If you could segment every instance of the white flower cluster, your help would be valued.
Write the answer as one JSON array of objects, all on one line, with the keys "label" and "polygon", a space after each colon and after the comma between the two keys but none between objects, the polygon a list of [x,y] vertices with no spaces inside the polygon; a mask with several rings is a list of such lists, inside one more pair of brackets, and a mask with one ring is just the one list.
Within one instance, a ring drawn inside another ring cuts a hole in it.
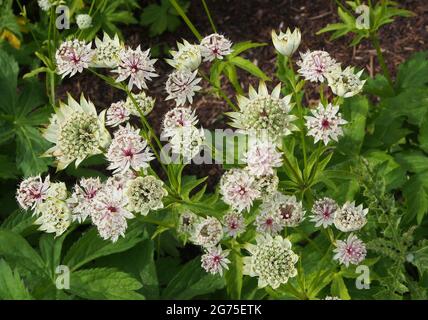
[{"label": "white flower cluster", "polygon": [[[367,222],[366,216],[368,212],[368,209],[364,209],[362,205],[356,206],[354,202],[346,202],[341,208],[333,199],[325,197],[316,201],[313,206],[312,211],[311,221],[315,222],[315,226],[326,228],[333,224],[340,232],[354,232],[360,230]],[[366,245],[357,236],[351,233],[346,240],[337,240],[334,259],[347,266],[351,263],[357,265],[365,259],[366,253]]]},{"label": "white flower cluster", "polygon": [[192,44],[185,40],[181,43],[177,42],[177,51],[170,51],[172,58],[166,60],[175,70],[169,75],[165,85],[165,89],[168,94],[167,100],[174,99],[178,107],[179,106],[185,105],[187,101],[192,105],[194,94],[203,88],[199,85],[202,79],[197,77],[198,69],[201,64],[202,60],[211,62],[216,59],[220,60],[224,57],[232,53],[232,43],[222,35],[214,33],[201,40],[200,44]]},{"label": "white flower cluster", "polygon": [[103,184],[99,178],[82,178],[74,187],[70,196],[65,184],[61,182],[51,183],[48,175],[44,180],[39,176],[27,178],[21,182],[16,195],[17,200],[23,210],[32,210],[37,217],[34,223],[40,225],[39,229],[49,233],[55,233],[57,237],[64,233],[73,221],[82,223],[89,218],[98,230],[100,237],[116,242],[120,236],[124,237],[127,227],[127,220],[134,218],[133,212],[145,215],[150,211],[159,209],[163,207],[162,199],[167,195],[166,190],[162,188],[163,182],[152,176],[136,177],[120,175],[108,178]]}]

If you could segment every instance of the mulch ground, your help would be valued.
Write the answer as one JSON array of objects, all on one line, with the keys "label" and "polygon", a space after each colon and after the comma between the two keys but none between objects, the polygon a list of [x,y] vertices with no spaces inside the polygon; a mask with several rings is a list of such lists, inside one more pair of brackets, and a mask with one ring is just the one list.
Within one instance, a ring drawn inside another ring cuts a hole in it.
[{"label": "mulch ground", "polygon": [[[329,40],[329,34],[316,35],[317,31],[328,24],[339,21],[334,1],[328,0],[217,0],[207,1],[219,31],[234,42],[249,41],[271,43],[270,33],[272,29],[300,27],[302,34],[302,43],[299,51],[314,50],[326,50],[344,66],[351,65],[366,69],[369,74],[376,74],[379,70],[375,49],[365,40],[353,50],[349,45],[352,37],[344,37],[333,42]],[[410,18],[399,18],[393,23],[383,28],[380,35],[381,43],[389,67],[395,73],[396,67],[415,52],[428,49],[428,0],[405,0],[400,2],[403,8],[413,11],[416,15]],[[64,100],[68,91],[76,98],[83,92],[101,109],[106,108],[113,102],[123,98],[121,93],[109,87],[89,73],[85,73],[64,81],[58,92],[58,97]],[[176,40],[186,39],[197,41],[184,24],[173,34],[167,33],[159,37],[150,38],[146,29],[141,26],[126,26],[123,31],[127,44],[135,47],[140,44],[145,48],[161,43],[174,48]],[[227,126],[222,113],[229,110],[226,103],[217,97],[206,95],[197,95],[193,105],[204,128],[223,128]],[[164,113],[174,107],[173,101],[165,101],[164,83],[171,68],[160,58],[156,65],[160,77],[154,79],[149,85],[149,94],[156,98],[157,103],[149,118],[150,122],[158,132]],[[251,50],[245,56],[255,63],[271,77],[275,72],[275,53],[272,45]],[[209,22],[205,15],[200,1],[191,1],[188,16],[202,34],[212,33]],[[215,165],[191,166],[188,172],[201,176],[209,176],[209,184],[212,185],[219,179],[221,168]],[[256,80],[246,75],[240,78],[242,87],[247,88],[249,83],[256,84]],[[224,90],[233,98],[233,92],[225,82]],[[307,94],[307,103],[311,104],[311,90]],[[139,1],[143,8],[147,1]]]}]

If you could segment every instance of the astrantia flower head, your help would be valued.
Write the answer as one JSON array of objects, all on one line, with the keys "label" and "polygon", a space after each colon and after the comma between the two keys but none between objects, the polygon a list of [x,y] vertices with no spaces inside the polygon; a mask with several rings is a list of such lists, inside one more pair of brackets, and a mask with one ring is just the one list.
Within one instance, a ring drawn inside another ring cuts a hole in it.
[{"label": "astrantia flower head", "polygon": [[273,168],[280,167],[282,164],[282,154],[278,152],[276,146],[268,141],[260,141],[260,140],[250,145],[248,151],[244,155],[244,160],[247,164],[247,168],[252,175],[259,177],[261,176],[272,175],[274,172]]},{"label": "astrantia flower head", "polygon": [[186,107],[177,107],[165,113],[164,119],[162,125],[162,136],[167,137],[171,137],[174,135],[177,128],[196,126],[198,122],[197,118],[194,111],[190,108]]},{"label": "astrantia flower head", "polygon": [[217,246],[219,247],[214,247],[208,248],[205,254],[201,256],[201,265],[204,270],[212,274],[216,274],[223,275],[223,270],[226,269],[228,270],[228,265],[230,261],[227,257],[230,251],[228,250],[222,250],[221,246]]},{"label": "astrantia flower head", "polygon": [[53,182],[55,183],[51,183],[47,193],[47,198],[53,198],[61,200],[66,200],[68,195],[67,192],[67,188],[64,182]]},{"label": "astrantia flower head", "polygon": [[154,159],[153,155],[145,140],[143,140],[139,133],[139,129],[133,129],[128,122],[126,128],[120,127],[115,133],[111,143],[107,151],[106,157],[110,164],[107,169],[112,170],[116,174],[125,172],[131,169],[138,171],[142,170],[145,172],[149,166],[149,162]]},{"label": "astrantia flower head", "polygon": [[358,206],[355,206],[355,202],[346,202],[336,213],[334,219],[334,223],[337,229],[343,232],[348,232],[360,230],[367,222],[366,216],[368,212],[368,209],[364,209],[362,204]]},{"label": "astrantia flower head", "polygon": [[192,242],[196,244],[207,248],[212,247],[217,245],[223,237],[223,228],[221,224],[218,220],[213,217],[208,217],[196,225],[195,230],[191,238]]},{"label": "astrantia flower head", "polygon": [[302,60],[296,63],[301,68],[297,71],[307,80],[313,82],[324,82],[327,77],[332,71],[336,70],[340,66],[327,52],[323,51],[309,51],[305,53],[301,53]]},{"label": "astrantia flower head", "polygon": [[285,195],[277,191],[271,198],[263,202],[261,206],[261,211],[271,212],[279,215],[281,219],[283,226],[291,227],[295,227],[303,221],[305,212],[303,209],[302,203],[297,201],[296,196],[291,196]]},{"label": "astrantia flower head", "polygon": [[27,178],[22,181],[19,186],[16,193],[16,198],[20,206],[25,210],[29,209],[34,210],[38,212],[37,208],[47,197],[48,192],[50,185],[50,179],[48,175],[43,181],[40,175]]},{"label": "astrantia flower head", "polygon": [[353,96],[361,92],[366,81],[366,80],[362,81],[360,78],[364,70],[362,70],[356,74],[353,67],[348,67],[342,71],[341,68],[337,68],[336,70],[331,72],[327,77],[329,85],[334,94],[340,97],[348,98]]},{"label": "astrantia flower head", "polygon": [[220,192],[222,196],[223,201],[239,212],[246,210],[248,211],[252,205],[254,200],[260,196],[260,191],[256,188],[255,183],[255,179],[246,170],[242,169],[231,169],[223,174],[220,183]]},{"label": "astrantia flower head", "polygon": [[91,27],[92,25],[92,17],[88,14],[78,14],[76,17],[76,24],[77,24],[79,29],[83,30]]},{"label": "astrantia flower head", "polygon": [[271,174],[273,175],[266,175],[257,177],[257,176],[254,177],[255,181],[255,187],[260,193],[260,197],[262,200],[266,200],[272,197],[276,192],[278,190],[279,180],[278,176],[275,174]]},{"label": "astrantia flower head", "polygon": [[350,263],[351,264],[357,265],[362,262],[365,258],[367,252],[366,247],[363,241],[356,236],[351,233],[345,241],[339,240],[336,241],[336,249],[334,249],[335,254],[334,259],[339,261],[339,263],[343,264],[348,267]]},{"label": "astrantia flower head", "polygon": [[57,73],[63,77],[63,78],[68,75],[71,77],[77,73],[80,72],[89,67],[95,53],[91,48],[92,44],[81,41],[74,39],[75,40],[66,41],[61,44],[55,55],[57,68]]},{"label": "astrantia flower head", "polygon": [[257,216],[255,222],[256,227],[256,231],[260,233],[265,234],[275,235],[282,231],[284,227],[284,222],[283,224],[282,218],[277,211],[266,210],[262,209],[262,210]]},{"label": "astrantia flower head", "polygon": [[107,109],[106,114],[106,125],[113,127],[117,126],[129,120],[130,118],[131,113],[130,112],[126,106],[124,101],[117,101],[119,102],[112,103],[110,107]]},{"label": "astrantia flower head", "polygon": [[[125,106],[132,115],[140,117],[141,116],[140,111],[145,116],[149,114],[153,109],[155,103],[155,99],[149,96],[143,91],[139,92],[141,93],[136,94],[132,94],[135,101],[138,106],[138,108],[136,106],[130,97],[128,96],[125,103]],[[138,110],[139,107],[140,110]]]},{"label": "astrantia flower head", "polygon": [[121,174],[116,174],[108,178],[105,184],[107,188],[113,188],[117,190],[121,191],[125,190],[127,183],[131,180],[135,179],[138,175],[133,171],[126,171],[125,173]]},{"label": "astrantia flower head", "polygon": [[119,63],[118,68],[112,71],[118,73],[118,77],[115,82],[121,82],[129,78],[128,89],[131,90],[134,85],[139,89],[147,89],[146,81],[150,81],[152,77],[157,77],[158,75],[155,71],[154,64],[156,61],[156,59],[150,59],[150,49],[145,51],[141,51],[140,45],[134,50],[130,48],[122,49],[119,54]]},{"label": "astrantia flower head", "polygon": [[315,227],[320,227],[321,225],[325,228],[333,224],[334,218],[336,213],[339,208],[338,204],[332,199],[326,197],[321,199],[320,199],[315,202],[312,208],[312,212],[311,221],[315,222]]},{"label": "astrantia flower head", "polygon": [[279,83],[270,95],[264,82],[260,82],[258,92],[251,86],[249,89],[249,97],[238,96],[238,100],[240,111],[228,113],[232,120],[231,125],[244,133],[251,134],[257,138],[263,139],[264,138],[269,139],[274,142],[279,141],[284,136],[291,134],[292,131],[298,130],[297,126],[291,123],[298,118],[290,113],[293,106],[290,95],[280,99],[281,86]]},{"label": "astrantia flower head", "polygon": [[178,51],[170,51],[171,56],[172,54],[172,59],[166,59],[167,63],[173,67],[178,70],[189,69],[187,70],[193,71],[198,68],[201,63],[201,51],[198,45],[191,44],[187,41],[183,39],[183,43],[177,42]]},{"label": "astrantia flower head", "polygon": [[101,182],[99,177],[95,178],[82,178],[75,186],[73,192],[71,196],[67,201],[68,206],[71,210],[73,220],[78,220],[76,221],[83,222],[89,216],[93,213],[95,206],[94,200],[96,196],[103,186]]},{"label": "astrantia flower head", "polygon": [[40,215],[34,223],[40,225],[39,230],[44,231],[48,233],[55,233],[56,236],[59,236],[65,232],[71,223],[71,214],[69,209],[65,202],[61,200],[54,198],[49,198],[39,205]]},{"label": "astrantia flower head", "polygon": [[243,273],[252,277],[258,277],[258,286],[261,288],[269,286],[275,289],[288,282],[289,278],[295,277],[297,273],[295,266],[298,260],[298,256],[291,250],[291,245],[290,241],[279,236],[273,237],[269,235],[258,235],[256,239],[257,244],[248,244],[244,247],[250,252],[251,256],[243,258],[244,268]]},{"label": "astrantia flower head", "polygon": [[288,27],[285,33],[281,31],[277,35],[275,31],[276,30],[272,30],[271,37],[272,35],[272,41],[274,46],[278,52],[287,57],[292,56],[299,46],[301,41],[301,31],[297,28],[292,32]]},{"label": "astrantia flower head", "polygon": [[162,200],[168,193],[163,187],[163,182],[151,175],[143,177],[138,177],[128,182],[126,188],[125,193],[129,201],[128,205],[128,209],[133,212],[139,213],[142,215],[147,215],[151,210],[155,210],[160,209],[164,207]]},{"label": "astrantia flower head", "polygon": [[307,136],[314,136],[314,144],[321,140],[326,145],[331,141],[329,140],[338,141],[339,137],[343,135],[343,130],[341,126],[348,122],[342,118],[341,113],[339,113],[339,106],[335,106],[329,103],[325,108],[321,102],[319,105],[315,110],[311,110],[313,116],[305,116],[306,122],[306,126],[308,130]]},{"label": "astrantia flower head", "polygon": [[68,99],[68,104],[60,103],[60,107],[55,114],[51,117],[49,126],[43,133],[44,138],[56,145],[45,152],[44,156],[52,156],[56,158],[57,162],[57,169],[61,170],[65,168],[72,162],[76,160],[76,167],[86,158],[90,156],[102,153],[102,149],[106,147],[110,140],[110,136],[104,125],[105,111],[102,111],[98,116],[94,105],[82,95],[79,104],[69,94]]},{"label": "astrantia flower head", "polygon": [[187,99],[191,105],[193,102],[193,97],[197,91],[202,89],[198,84],[202,79],[197,77],[197,71],[193,72],[185,69],[172,72],[168,77],[165,88],[168,94],[167,100],[174,99],[178,107],[179,106],[184,105]]},{"label": "astrantia flower head", "polygon": [[49,11],[49,10],[52,6],[53,5],[51,1],[52,0],[39,0],[37,1],[39,6],[41,10],[45,11]]},{"label": "astrantia flower head", "polygon": [[235,238],[245,231],[245,221],[243,216],[242,213],[237,212],[232,210],[232,211],[226,214],[223,218],[224,232],[229,236]]},{"label": "astrantia flower head", "polygon": [[173,154],[181,155],[185,163],[190,160],[198,154],[204,141],[204,133],[203,129],[199,129],[193,126],[186,127],[176,128],[172,137],[170,141],[171,147]]},{"label": "astrantia flower head", "polygon": [[222,60],[224,56],[228,55],[233,51],[231,48],[232,44],[233,43],[222,35],[215,33],[210,35],[203,38],[200,44],[201,52],[204,61],[213,61],[214,59],[218,59]]},{"label": "astrantia flower head", "polygon": [[102,40],[97,37],[95,39],[95,46],[96,44],[95,52],[94,61],[95,59],[94,65],[95,67],[112,68],[116,68],[120,61],[119,55],[124,46],[121,42],[117,34],[112,38],[105,32]]},{"label": "astrantia flower head", "polygon": [[192,212],[188,211],[181,213],[180,215],[178,223],[178,228],[177,228],[180,233],[183,233],[189,235],[193,233],[195,228],[196,224],[200,222],[200,220],[199,216],[198,216]]},{"label": "astrantia flower head", "polygon": [[95,203],[95,209],[92,213],[91,217],[92,221],[96,226],[101,237],[106,240],[109,239],[115,243],[121,235],[124,238],[127,227],[127,219],[131,219],[134,217],[127,209],[127,199],[122,190],[119,190],[115,188],[104,187],[97,194],[94,201]]}]

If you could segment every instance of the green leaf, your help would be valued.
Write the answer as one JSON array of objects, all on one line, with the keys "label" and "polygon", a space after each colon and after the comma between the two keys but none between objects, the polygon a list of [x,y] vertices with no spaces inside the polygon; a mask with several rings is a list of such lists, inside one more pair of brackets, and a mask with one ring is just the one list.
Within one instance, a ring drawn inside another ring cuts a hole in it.
[{"label": "green leaf", "polygon": [[427,214],[428,210],[428,172],[424,173],[418,174],[411,177],[408,181],[403,187],[403,194],[406,200],[407,206],[407,213],[406,220],[410,221],[416,218],[419,225],[422,221],[423,217]]},{"label": "green leaf", "polygon": [[428,83],[428,52],[420,52],[415,54],[409,59],[405,62],[399,66],[399,70],[397,75],[396,86],[401,90],[408,88],[412,88],[425,87]]},{"label": "green leaf", "polygon": [[417,151],[404,151],[406,152],[401,152],[396,154],[395,157],[396,161],[405,169],[410,172],[416,173],[420,173],[428,170],[428,157],[421,152]]},{"label": "green leaf", "polygon": [[0,262],[0,300],[31,300],[32,298],[24,284],[17,270],[13,271],[10,267],[5,260],[1,259]]},{"label": "green leaf", "polygon": [[5,229],[11,231],[15,233],[20,234],[24,233],[28,228],[32,227],[36,218],[32,213],[33,212],[29,211],[16,210],[4,220],[0,227],[0,229]]},{"label": "green leaf", "polygon": [[17,78],[19,70],[18,65],[12,56],[11,56],[2,50],[0,50],[0,91],[1,95],[0,104],[0,112],[7,114],[14,114],[14,107],[16,104],[17,95],[16,92],[17,82]]},{"label": "green leaf", "polygon": [[13,179],[17,177],[18,175],[18,171],[17,171],[15,162],[8,156],[6,155],[0,155],[0,178],[3,179]]},{"label": "green leaf", "polygon": [[72,272],[70,278],[70,286],[69,291],[75,295],[85,299],[94,299],[123,300],[141,300],[145,297],[135,291],[141,288],[141,284],[127,273],[121,272],[111,268],[93,268],[95,269],[79,270],[81,271]]},{"label": "green leaf", "polygon": [[348,290],[344,281],[341,275],[339,274],[335,274],[332,281],[331,288],[331,293],[333,296],[337,296],[343,300],[350,300],[351,298],[348,292]]},{"label": "green leaf", "polygon": [[23,237],[13,232],[6,230],[0,230],[0,255],[6,258],[8,262],[18,267],[21,273],[31,274],[35,274],[43,276],[46,276],[47,274],[44,263],[42,259],[38,254],[29,244]]},{"label": "green leaf", "polygon": [[44,234],[40,237],[39,242],[40,253],[48,268],[54,276],[56,268],[61,264],[61,255],[63,243],[65,238],[70,231],[68,231],[61,236],[56,238],[53,234]]},{"label": "green leaf", "polygon": [[200,267],[200,257],[197,257],[183,266],[170,282],[162,294],[162,299],[176,299],[178,300],[191,299],[198,296],[211,293],[224,287],[225,286],[225,282],[223,278],[217,275],[208,274]]},{"label": "green leaf", "polygon": [[232,53],[229,55],[228,56],[229,59],[235,57],[248,50],[251,49],[259,47],[265,46],[268,44],[266,43],[255,43],[250,41],[247,41],[243,42],[235,43],[232,47]]},{"label": "green leaf", "polygon": [[428,246],[426,246],[419,249],[414,252],[413,253],[414,258],[412,262],[418,269],[420,273],[421,277],[428,269]]},{"label": "green leaf", "polygon": [[142,234],[144,230],[139,223],[140,222],[134,220],[130,222],[125,237],[121,237],[114,243],[108,240],[103,240],[98,234],[96,228],[92,228],[88,231],[77,241],[70,248],[64,258],[63,263],[68,266],[71,270],[75,270],[93,260],[111,254],[125,251],[133,247],[138,243],[143,240]]},{"label": "green leaf", "polygon": [[232,250],[228,256],[229,261],[230,259],[229,269],[225,271],[226,288],[229,296],[232,299],[238,300],[241,299],[241,294],[243,282],[243,264],[241,255],[239,251]]},{"label": "green leaf", "polygon": [[242,69],[259,78],[264,81],[270,81],[270,78],[258,67],[250,61],[241,57],[237,56],[230,59],[229,60],[232,64]]}]

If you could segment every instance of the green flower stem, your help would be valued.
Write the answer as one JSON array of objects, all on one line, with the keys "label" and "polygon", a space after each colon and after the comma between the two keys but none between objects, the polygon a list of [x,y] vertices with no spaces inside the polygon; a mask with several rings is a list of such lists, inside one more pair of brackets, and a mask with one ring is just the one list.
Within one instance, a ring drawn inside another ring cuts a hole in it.
[{"label": "green flower stem", "polygon": [[201,41],[203,37],[201,35],[196,28],[189,19],[184,11],[181,7],[176,0],[169,0],[171,4],[175,9],[195,36],[198,40],[199,41]]},{"label": "green flower stem", "polygon": [[210,83],[210,84],[215,90],[226,102],[234,111],[239,111],[239,107],[238,107],[232,102],[230,98],[228,98],[224,91],[219,87],[216,86],[210,79],[205,73],[199,70],[198,73],[202,78]]},{"label": "green flower stem", "polygon": [[299,185],[304,186],[304,182],[299,175],[295,170],[285,153],[284,151],[283,154],[284,163],[292,172],[296,179],[299,184]]},{"label": "green flower stem", "polygon": [[380,44],[379,38],[377,34],[372,34],[370,37],[372,43],[376,50],[378,59],[383,73],[384,75],[387,79],[391,87],[393,88],[393,82],[389,70],[387,66],[381,49]]},{"label": "green flower stem", "polygon": [[211,15],[210,12],[210,11],[207,5],[205,0],[202,0],[202,3],[204,7],[206,13],[212,28],[213,32],[216,33],[217,33],[217,30]]}]

